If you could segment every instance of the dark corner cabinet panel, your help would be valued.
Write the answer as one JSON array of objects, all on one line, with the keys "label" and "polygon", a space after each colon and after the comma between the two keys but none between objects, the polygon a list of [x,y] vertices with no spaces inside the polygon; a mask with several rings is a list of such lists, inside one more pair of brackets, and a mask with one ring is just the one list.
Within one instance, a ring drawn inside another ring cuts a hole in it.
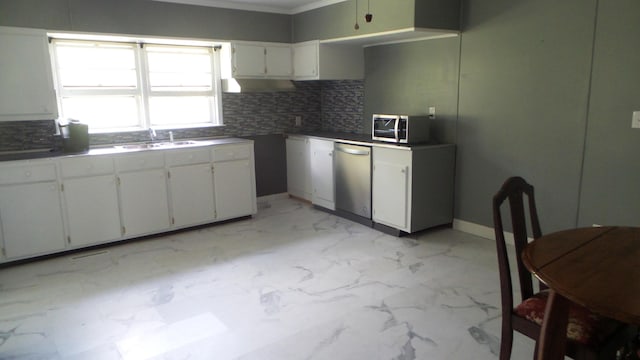
[{"label": "dark corner cabinet panel", "polygon": [[450,224],[453,220],[453,199],[455,152],[455,145],[447,144],[401,149],[378,147],[373,147],[372,196],[373,218],[374,222],[397,229],[406,233],[410,233],[445,224]]}]

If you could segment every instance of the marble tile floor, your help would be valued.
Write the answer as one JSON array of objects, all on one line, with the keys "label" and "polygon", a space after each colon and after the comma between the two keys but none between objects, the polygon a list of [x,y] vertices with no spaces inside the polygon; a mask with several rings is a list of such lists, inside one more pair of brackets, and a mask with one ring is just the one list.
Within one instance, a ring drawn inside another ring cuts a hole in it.
[{"label": "marble tile floor", "polygon": [[[500,298],[494,242],[447,228],[427,231],[414,236],[397,238],[312,208],[310,205],[282,196],[261,199],[258,214],[249,219],[61,256],[0,269],[0,359],[89,359],[93,360],[194,359],[279,360],[362,359],[409,360],[416,359],[496,359],[499,347],[500,321]],[[516,334],[512,359],[532,359],[534,342]]]}]

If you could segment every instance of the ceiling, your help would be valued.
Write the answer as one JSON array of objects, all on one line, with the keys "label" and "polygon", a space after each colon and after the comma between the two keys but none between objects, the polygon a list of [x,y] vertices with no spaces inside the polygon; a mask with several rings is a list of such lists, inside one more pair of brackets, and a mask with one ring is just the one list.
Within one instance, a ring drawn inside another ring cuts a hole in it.
[{"label": "ceiling", "polygon": [[159,1],[195,5],[245,10],[287,14],[295,14],[347,0],[153,0]]}]

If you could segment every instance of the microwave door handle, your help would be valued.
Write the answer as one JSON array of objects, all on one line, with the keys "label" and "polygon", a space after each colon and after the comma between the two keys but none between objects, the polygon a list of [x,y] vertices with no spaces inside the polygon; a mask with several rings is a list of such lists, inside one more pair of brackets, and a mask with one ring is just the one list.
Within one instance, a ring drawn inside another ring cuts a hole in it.
[{"label": "microwave door handle", "polygon": [[397,143],[398,142],[400,141],[399,134],[399,127],[400,119],[401,118],[397,117],[395,123],[394,131],[395,135],[395,139]]},{"label": "microwave door handle", "polygon": [[336,147],[335,151],[336,150],[345,153],[353,155],[369,155],[369,151],[363,150],[352,149],[350,148]]}]

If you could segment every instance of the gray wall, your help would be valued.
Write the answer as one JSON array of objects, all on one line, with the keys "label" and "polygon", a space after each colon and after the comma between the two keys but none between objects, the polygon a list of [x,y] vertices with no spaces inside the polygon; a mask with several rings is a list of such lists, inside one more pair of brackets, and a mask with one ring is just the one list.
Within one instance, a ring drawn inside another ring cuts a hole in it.
[{"label": "gray wall", "polygon": [[535,186],[542,227],[545,232],[576,226],[589,226],[594,223],[640,225],[640,174],[635,158],[640,151],[640,130],[630,129],[632,109],[640,109],[640,51],[634,47],[640,37],[640,24],[633,16],[640,13],[640,3],[633,0],[605,0],[576,0],[555,1],[551,0],[464,0],[463,5],[458,133],[458,148],[455,217],[466,221],[492,226],[490,199],[507,176],[522,175]]},{"label": "gray wall", "polygon": [[282,42],[291,42],[291,16],[278,14],[246,11],[177,4],[156,1],[142,0],[0,0],[0,25],[40,28],[51,30],[81,31],[141,35],[184,37],[229,40],[248,40]]},{"label": "gray wall", "polygon": [[640,225],[640,167],[637,160],[640,155],[640,129],[630,129],[632,111],[640,111],[640,49],[637,45],[640,40],[640,22],[638,18],[640,11],[640,2],[636,0],[600,0],[598,7],[598,19],[595,37],[595,49],[584,162],[584,168],[579,211],[579,224],[587,226],[594,223],[605,224],[623,224]]},{"label": "gray wall", "polygon": [[429,106],[436,106],[436,119],[432,121],[432,138],[438,142],[449,143],[456,143],[456,130],[460,37],[429,40],[384,46],[369,47],[365,49],[365,92],[364,133],[371,133],[371,117],[373,113],[394,114],[426,115]]}]

